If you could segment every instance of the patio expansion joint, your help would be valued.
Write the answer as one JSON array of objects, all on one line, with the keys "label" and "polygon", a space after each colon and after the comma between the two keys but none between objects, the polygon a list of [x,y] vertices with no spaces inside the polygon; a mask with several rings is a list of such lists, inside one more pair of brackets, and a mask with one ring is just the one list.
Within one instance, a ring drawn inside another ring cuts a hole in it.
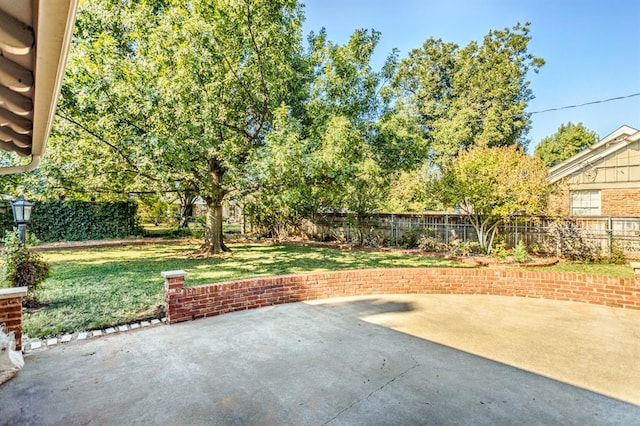
[{"label": "patio expansion joint", "polygon": [[40,352],[49,348],[66,344],[75,341],[80,341],[124,333],[134,330],[138,330],[149,327],[153,327],[166,324],[166,317],[159,319],[147,320],[100,329],[68,333],[52,337],[42,338],[30,338],[24,333],[22,339],[22,352],[25,354],[31,354],[36,352]]}]

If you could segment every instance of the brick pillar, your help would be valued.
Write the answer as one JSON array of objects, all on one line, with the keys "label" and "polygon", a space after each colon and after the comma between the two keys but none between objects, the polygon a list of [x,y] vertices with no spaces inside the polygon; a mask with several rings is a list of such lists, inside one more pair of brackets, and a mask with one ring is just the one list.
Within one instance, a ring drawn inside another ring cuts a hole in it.
[{"label": "brick pillar", "polygon": [[160,273],[165,280],[165,296],[166,310],[167,324],[175,323],[175,317],[176,311],[179,307],[179,297],[181,296],[184,285],[184,280],[188,272],[181,270],[175,271],[164,271]]},{"label": "brick pillar", "polygon": [[27,287],[13,287],[15,288],[0,289],[0,324],[4,324],[6,333],[14,331],[16,342],[16,350],[22,350],[22,326],[23,322],[22,311],[22,301],[27,293]]},{"label": "brick pillar", "polygon": [[630,265],[633,270],[634,270],[635,278],[638,283],[640,283],[640,262],[631,262]]}]

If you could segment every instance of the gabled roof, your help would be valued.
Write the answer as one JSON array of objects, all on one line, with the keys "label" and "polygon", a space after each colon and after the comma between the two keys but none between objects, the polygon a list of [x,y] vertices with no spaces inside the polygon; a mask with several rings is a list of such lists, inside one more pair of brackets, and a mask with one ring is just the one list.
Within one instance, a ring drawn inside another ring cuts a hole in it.
[{"label": "gabled roof", "polygon": [[640,131],[631,127],[624,125],[596,143],[564,161],[549,169],[549,179],[552,184],[572,174],[581,169],[592,165],[597,161],[624,148],[630,143],[640,140]]},{"label": "gabled roof", "polygon": [[0,0],[0,149],[16,152],[19,156],[31,156],[31,162],[24,166],[0,167],[0,174],[20,173],[35,169],[45,149],[55,111],[75,21],[78,0]]}]

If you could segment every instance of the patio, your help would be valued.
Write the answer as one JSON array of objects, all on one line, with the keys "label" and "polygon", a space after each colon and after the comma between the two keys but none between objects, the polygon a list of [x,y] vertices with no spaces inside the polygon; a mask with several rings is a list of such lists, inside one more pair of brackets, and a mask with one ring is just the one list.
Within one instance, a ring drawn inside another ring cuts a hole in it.
[{"label": "patio", "polygon": [[431,295],[394,295],[335,299],[280,305],[67,344],[28,356],[24,371],[2,386],[1,420],[10,424],[457,424],[634,424],[640,417],[640,366],[636,363],[640,348],[640,312],[579,303],[491,296]]}]

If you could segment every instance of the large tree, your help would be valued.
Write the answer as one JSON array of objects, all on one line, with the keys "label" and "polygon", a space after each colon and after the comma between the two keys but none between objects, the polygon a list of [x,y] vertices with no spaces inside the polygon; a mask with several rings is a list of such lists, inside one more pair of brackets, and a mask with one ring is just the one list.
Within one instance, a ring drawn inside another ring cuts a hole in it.
[{"label": "large tree", "polygon": [[441,176],[434,184],[436,190],[445,205],[458,207],[462,213],[468,216],[472,225],[477,233],[480,246],[489,253],[498,225],[515,214],[538,214],[543,211],[550,189],[547,177],[547,169],[540,159],[526,154],[521,148],[512,146],[498,147],[477,146],[461,152],[455,159],[449,160],[445,165]]},{"label": "large tree", "polygon": [[543,60],[528,53],[529,36],[529,23],[502,30],[491,30],[480,44],[474,41],[463,47],[438,39],[428,38],[421,48],[412,50],[407,58],[401,61],[389,92],[396,97],[396,113],[402,115],[410,134],[424,138],[429,146],[432,159],[441,163],[454,156],[460,151],[477,144],[483,144],[489,147],[511,145],[527,146],[526,136],[531,122],[525,110],[529,101],[534,98],[526,76],[530,70],[537,71],[544,64]]},{"label": "large tree", "polygon": [[233,187],[233,174],[240,171],[255,150],[261,146],[271,126],[274,110],[282,104],[297,109],[304,77],[304,65],[301,48],[302,7],[296,0],[236,0],[179,2],[175,1],[151,1],[98,0],[83,3],[79,11],[76,39],[70,55],[67,78],[63,89],[60,115],[85,133],[85,137],[106,147],[120,169],[146,178],[146,182],[161,191],[178,186],[202,197],[208,206],[203,253],[217,253],[226,250],[222,237],[222,202]]},{"label": "large tree", "polygon": [[344,46],[328,41],[326,32],[322,30],[317,34],[310,34],[308,57],[313,72],[307,88],[308,100],[300,114],[280,108],[274,129],[267,137],[265,146],[258,153],[254,170],[247,174],[260,190],[255,193],[252,214],[274,233],[284,223],[294,226],[304,217],[309,217],[318,211],[345,210],[354,214],[359,224],[367,214],[377,210],[387,185],[390,170],[403,168],[417,149],[412,140],[395,140],[391,135],[393,126],[381,127],[379,119],[385,109],[380,89],[391,77],[395,63],[395,53],[391,54],[382,70],[375,72],[370,63],[380,35],[377,31],[356,30]]},{"label": "large tree", "polygon": [[551,167],[565,160],[590,146],[599,139],[596,133],[586,128],[581,122],[575,125],[570,122],[560,126],[555,134],[544,138],[535,148],[535,155],[541,158],[547,167]]}]

